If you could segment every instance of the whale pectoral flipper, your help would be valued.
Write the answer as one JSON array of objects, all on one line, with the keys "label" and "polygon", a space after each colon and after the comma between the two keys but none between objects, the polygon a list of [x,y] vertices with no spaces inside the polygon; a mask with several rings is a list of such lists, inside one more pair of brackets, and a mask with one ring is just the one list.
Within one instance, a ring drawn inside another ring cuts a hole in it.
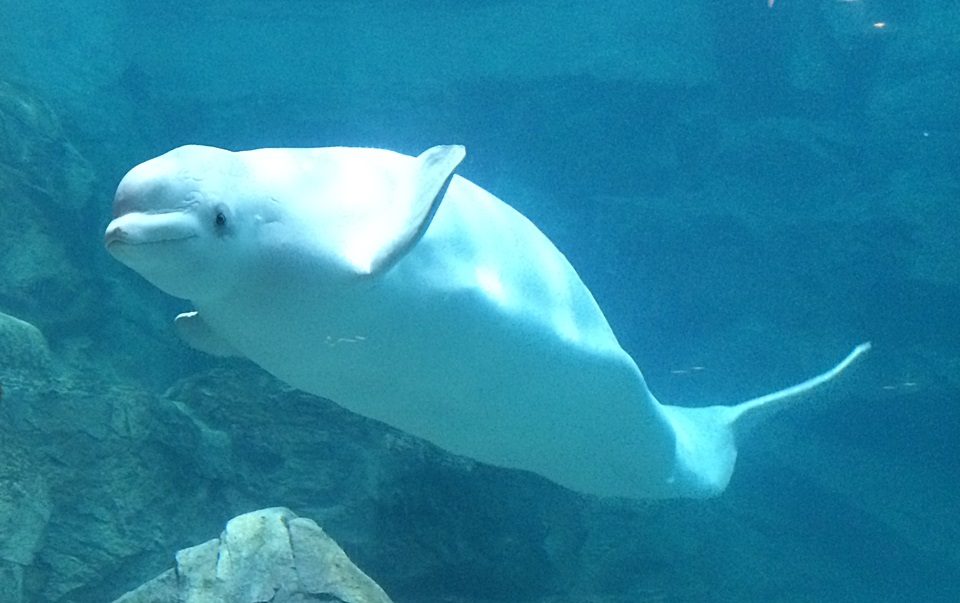
[{"label": "whale pectoral flipper", "polygon": [[223,357],[243,357],[234,347],[212,331],[209,326],[199,315],[196,311],[179,314],[174,321],[176,332],[185,343],[196,350],[216,356]]},{"label": "whale pectoral flipper", "polygon": [[370,262],[369,275],[374,276],[387,271],[417,243],[429,226],[444,196],[455,170],[465,157],[465,148],[461,145],[439,145],[426,150],[416,158],[418,164],[414,174],[415,181],[412,187],[412,197],[409,201],[408,209],[395,226],[393,237],[384,242]]}]

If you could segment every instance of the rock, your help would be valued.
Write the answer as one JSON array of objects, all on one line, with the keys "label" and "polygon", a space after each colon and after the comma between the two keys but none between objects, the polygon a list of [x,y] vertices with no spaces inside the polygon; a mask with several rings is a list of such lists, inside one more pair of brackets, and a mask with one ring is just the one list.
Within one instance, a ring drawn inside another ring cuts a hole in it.
[{"label": "rock", "polygon": [[[216,495],[213,462],[230,452],[215,453],[218,436],[208,428],[197,423],[175,404],[142,391],[64,371],[50,374],[0,368],[5,393],[0,408],[0,590],[0,600],[42,602],[109,601],[142,581],[144,567],[162,567],[169,553],[179,544],[222,525],[222,501],[212,504],[219,509],[204,512],[195,501]],[[213,459],[195,458],[196,450],[202,450]],[[22,599],[11,594],[22,590]]]},{"label": "rock", "polygon": [[0,590],[3,594],[3,601],[10,603],[19,603],[31,600],[24,588],[25,575],[43,545],[51,513],[51,504],[48,493],[49,489],[45,479],[34,472],[38,460],[31,453],[28,442],[0,433],[0,443],[3,447],[0,459]]},{"label": "rock", "polygon": [[24,470],[15,476],[10,476],[10,468],[8,464],[0,475],[0,531],[3,535],[0,545],[0,561],[10,562],[24,566],[29,565],[42,544],[43,533],[50,515],[47,487],[43,479]]},{"label": "rock", "polygon": [[31,565],[42,547],[52,511],[47,480],[36,472],[38,462],[31,441],[19,434],[6,431],[12,412],[18,404],[17,392],[25,381],[48,374],[51,367],[51,356],[45,339],[37,328],[26,322],[0,312],[0,590],[3,594],[3,600],[13,603],[30,600],[24,591],[25,570]]},{"label": "rock", "polygon": [[80,154],[66,136],[57,113],[41,98],[27,89],[0,80],[0,131],[4,134],[0,139],[0,173],[4,179],[11,179],[28,190],[45,194],[36,199],[41,203],[59,209],[82,209],[91,199],[94,174],[91,166]]},{"label": "rock", "polygon": [[31,324],[0,312],[0,375],[5,377],[19,370],[44,370],[49,369],[51,362],[50,352],[43,334]]},{"label": "rock", "polygon": [[0,274],[5,275],[0,300],[5,311],[12,311],[38,325],[49,335],[52,328],[84,319],[96,312],[94,277],[86,268],[90,263],[87,253],[100,246],[88,236],[83,211],[91,200],[94,175],[92,168],[71,144],[61,126],[57,115],[48,104],[29,91],[0,80],[0,234]]},{"label": "rock", "polygon": [[389,603],[390,599],[378,585],[351,562],[341,548],[312,520],[298,517],[287,508],[270,508],[244,514],[229,520],[220,538],[177,552],[176,567],[120,598],[115,603],[200,603],[226,601],[237,603],[328,601],[342,603]]}]

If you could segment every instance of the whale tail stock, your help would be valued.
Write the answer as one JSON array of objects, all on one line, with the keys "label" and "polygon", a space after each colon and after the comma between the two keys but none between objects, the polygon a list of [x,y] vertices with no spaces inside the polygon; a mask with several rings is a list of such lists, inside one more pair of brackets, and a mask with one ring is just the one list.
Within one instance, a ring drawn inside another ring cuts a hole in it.
[{"label": "whale tail stock", "polygon": [[773,415],[797,402],[801,396],[836,377],[872,346],[869,342],[857,346],[841,361],[829,370],[795,385],[731,406],[716,406],[693,408],[664,405],[662,408],[667,419],[673,426],[676,433],[675,471],[670,480],[675,495],[694,498],[705,498],[718,495],[726,488],[732,474],[737,454],[737,439],[747,433]]}]

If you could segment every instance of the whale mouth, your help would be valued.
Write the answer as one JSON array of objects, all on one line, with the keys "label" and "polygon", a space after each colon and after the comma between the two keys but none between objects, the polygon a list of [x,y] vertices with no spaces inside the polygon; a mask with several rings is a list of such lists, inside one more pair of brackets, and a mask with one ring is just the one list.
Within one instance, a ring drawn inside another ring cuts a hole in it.
[{"label": "whale mouth", "polygon": [[194,221],[179,213],[171,212],[162,214],[153,214],[133,213],[125,214],[111,221],[104,234],[104,245],[110,251],[125,247],[139,247],[165,244],[194,238],[198,236]]},{"label": "whale mouth", "polygon": [[151,239],[139,239],[129,236],[129,234],[121,229],[115,229],[111,231],[108,230],[104,237],[104,245],[109,250],[119,247],[127,246],[136,247],[144,247],[154,245],[158,245],[195,238],[197,234],[186,234],[182,236],[168,236]]}]

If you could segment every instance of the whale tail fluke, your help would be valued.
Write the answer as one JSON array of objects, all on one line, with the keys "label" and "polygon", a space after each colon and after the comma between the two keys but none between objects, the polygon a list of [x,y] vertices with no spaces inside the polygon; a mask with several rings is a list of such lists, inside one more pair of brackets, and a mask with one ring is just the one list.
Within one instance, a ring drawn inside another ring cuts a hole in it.
[{"label": "whale tail fluke", "polygon": [[870,342],[859,345],[839,363],[828,371],[793,386],[731,406],[683,407],[665,405],[661,407],[676,436],[676,446],[673,473],[669,480],[669,495],[696,498],[706,498],[719,495],[724,491],[731,477],[737,456],[737,440],[770,417],[800,400],[803,395],[836,377],[871,347]]},{"label": "whale tail fluke", "polygon": [[730,408],[730,419],[731,427],[737,437],[749,432],[769,417],[792,405],[798,401],[802,395],[833,379],[846,369],[861,355],[871,349],[871,344],[867,342],[857,346],[840,362],[832,368],[818,375],[793,386],[765,395],[745,401]]}]

